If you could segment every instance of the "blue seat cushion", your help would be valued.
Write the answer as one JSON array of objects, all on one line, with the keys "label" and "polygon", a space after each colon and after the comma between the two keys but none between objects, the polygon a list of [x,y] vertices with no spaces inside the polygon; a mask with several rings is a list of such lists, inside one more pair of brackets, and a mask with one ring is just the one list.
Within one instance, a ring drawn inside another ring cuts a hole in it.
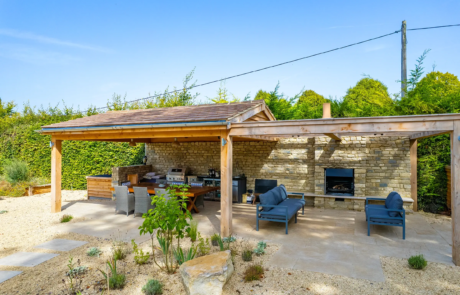
[{"label": "blue seat cushion", "polygon": [[393,224],[402,224],[404,220],[400,219],[391,219],[388,213],[388,211],[375,208],[368,208],[366,211],[366,215],[368,216],[368,220],[372,222],[384,223]]},{"label": "blue seat cushion", "polygon": [[[389,209],[395,209],[399,210],[403,209],[403,201],[401,197],[398,193],[395,193],[392,198],[388,205],[386,205],[386,208]],[[390,211],[388,212],[389,216],[394,217],[401,216],[401,212],[395,211]]]},{"label": "blue seat cushion", "polygon": [[278,205],[280,201],[281,196],[274,191],[274,189],[271,190],[259,196],[260,200],[260,203],[263,207],[263,209],[265,212],[270,211],[274,208],[270,207],[264,207],[264,205]]},{"label": "blue seat cushion", "polygon": [[397,193],[398,192],[394,192],[394,191],[390,193],[385,200],[385,207],[389,208],[388,207],[391,202],[393,198]]},{"label": "blue seat cushion", "polygon": [[305,204],[305,200],[296,198],[291,198],[293,199],[287,199],[283,201],[284,202],[282,203],[287,202],[286,204],[300,204],[300,206],[304,206]]},{"label": "blue seat cushion", "polygon": [[[296,213],[296,212],[300,210],[302,206],[302,203],[295,199],[287,199],[279,204],[279,206],[286,206],[287,208],[287,216],[288,220],[293,217]],[[261,217],[266,218],[275,219],[279,219],[284,220],[286,217],[286,208],[284,207],[276,207],[278,208],[274,208],[268,212],[264,210],[264,211],[261,212]]]},{"label": "blue seat cushion", "polygon": [[281,189],[281,195],[283,199],[284,200],[288,198],[286,186],[285,188],[284,184],[282,184],[278,187]]}]

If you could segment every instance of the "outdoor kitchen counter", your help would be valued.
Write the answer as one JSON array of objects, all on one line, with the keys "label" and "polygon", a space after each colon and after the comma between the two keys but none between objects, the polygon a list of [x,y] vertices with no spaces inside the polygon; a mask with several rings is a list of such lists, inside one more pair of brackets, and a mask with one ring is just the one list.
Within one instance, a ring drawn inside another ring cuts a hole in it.
[{"label": "outdoor kitchen counter", "polygon": [[[189,199],[187,208],[190,212],[193,208],[198,214],[199,212],[195,205],[196,197],[210,192],[216,191],[220,189],[220,187],[216,186],[214,187],[192,187],[188,188],[187,195]],[[166,189],[170,186],[168,184],[164,187],[160,187],[159,184],[151,183],[140,183],[135,185],[130,185],[129,184],[128,189],[130,193],[133,193],[134,191],[133,187],[147,187],[147,190],[149,194],[155,194],[155,189]],[[113,191],[115,190],[112,186],[111,190]]]}]

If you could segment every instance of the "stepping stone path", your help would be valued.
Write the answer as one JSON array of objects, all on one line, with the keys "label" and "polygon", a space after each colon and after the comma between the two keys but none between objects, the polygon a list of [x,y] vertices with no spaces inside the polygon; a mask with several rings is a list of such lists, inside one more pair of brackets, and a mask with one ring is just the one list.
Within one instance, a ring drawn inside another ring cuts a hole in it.
[{"label": "stepping stone path", "polygon": [[5,281],[18,275],[22,273],[22,271],[0,271],[0,284]]},{"label": "stepping stone path", "polygon": [[88,243],[84,241],[80,241],[61,239],[55,239],[48,242],[35,246],[35,248],[45,249],[57,251],[69,251],[81,246],[85,244],[87,244]]},{"label": "stepping stone path", "polygon": [[[0,259],[0,266],[33,267],[51,259],[59,255],[59,254],[42,253],[26,252],[19,252]],[[69,251],[88,243],[84,241],[80,241],[61,239],[56,239],[36,246],[35,248],[52,250],[57,251]],[[0,271],[0,284],[11,278],[12,278],[22,273],[22,271]]]},{"label": "stepping stone path", "polygon": [[59,254],[40,253],[24,252],[19,252],[0,259],[0,266],[12,266],[29,267],[33,267],[59,255]]}]

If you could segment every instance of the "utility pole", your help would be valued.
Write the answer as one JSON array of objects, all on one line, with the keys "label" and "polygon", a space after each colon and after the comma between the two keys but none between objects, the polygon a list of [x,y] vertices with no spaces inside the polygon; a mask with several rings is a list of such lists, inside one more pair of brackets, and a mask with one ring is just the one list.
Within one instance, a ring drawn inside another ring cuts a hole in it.
[{"label": "utility pole", "polygon": [[402,21],[401,32],[401,46],[402,44],[401,53],[401,97],[404,97],[406,94],[407,87],[406,83],[407,79],[407,73],[406,52],[406,42],[407,44],[406,35],[406,21]]}]

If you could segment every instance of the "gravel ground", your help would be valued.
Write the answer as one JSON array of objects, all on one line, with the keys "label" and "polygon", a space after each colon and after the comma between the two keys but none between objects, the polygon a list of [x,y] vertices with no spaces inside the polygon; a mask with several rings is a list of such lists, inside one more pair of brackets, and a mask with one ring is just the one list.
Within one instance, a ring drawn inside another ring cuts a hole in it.
[{"label": "gravel ground", "polygon": [[[68,294],[61,280],[66,279],[67,264],[70,256],[74,257],[74,261],[80,260],[80,265],[90,268],[82,278],[83,294],[100,294],[102,276],[97,268],[105,270],[105,262],[110,256],[112,241],[88,236],[60,231],[59,219],[64,213],[54,214],[49,213],[49,194],[30,197],[0,199],[0,210],[8,210],[6,214],[0,214],[0,258],[22,251],[57,253],[53,251],[32,248],[39,244],[57,238],[87,241],[88,244],[58,256],[33,268],[8,267],[0,266],[0,270],[23,270],[22,274],[5,282],[0,285],[0,294]],[[387,282],[379,283],[334,275],[271,267],[265,267],[264,277],[259,281],[247,283],[243,282],[243,273],[248,266],[255,263],[265,264],[279,248],[278,244],[268,244],[265,255],[255,256],[252,262],[243,262],[239,253],[243,247],[255,248],[257,241],[243,241],[239,239],[231,245],[233,250],[239,254],[234,257],[235,272],[224,288],[224,294],[430,294],[460,294],[460,267],[452,267],[431,262],[424,271],[409,269],[406,260],[389,257],[382,257],[381,262]],[[148,264],[139,266],[134,263],[134,254],[130,253],[119,265],[119,270],[127,275],[127,283],[123,290],[110,291],[110,294],[142,294],[141,287],[150,279],[154,278],[164,283],[164,294],[186,294],[178,273],[170,275],[161,272],[151,259]],[[85,191],[63,191],[63,200],[67,201],[85,199]],[[85,252],[91,247],[99,247],[104,253],[99,257],[88,257]],[[148,241],[140,246],[146,251],[151,251]],[[185,238],[184,247],[190,246],[190,241]],[[437,217],[424,214],[427,219]],[[218,251],[217,247],[212,247],[213,252]]]}]

